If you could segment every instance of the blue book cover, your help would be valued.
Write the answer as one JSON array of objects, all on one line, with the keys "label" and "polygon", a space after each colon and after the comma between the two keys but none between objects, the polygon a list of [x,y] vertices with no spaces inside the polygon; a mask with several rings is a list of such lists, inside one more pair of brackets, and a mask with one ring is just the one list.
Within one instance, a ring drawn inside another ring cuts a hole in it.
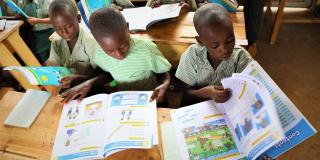
[{"label": "blue book cover", "polygon": [[88,18],[90,18],[86,16],[83,6],[81,1],[80,0],[77,4],[78,8],[80,12],[80,14],[83,20],[86,25],[86,26],[90,27],[89,26]]},{"label": "blue book cover", "polygon": [[89,12],[91,13],[101,8],[110,6],[111,4],[111,0],[86,0]]},{"label": "blue book cover", "polygon": [[9,8],[11,8],[13,11],[18,13],[22,15],[26,18],[30,17],[19,7],[11,0],[5,0],[5,2]]},{"label": "blue book cover", "polygon": [[21,72],[30,83],[30,84],[35,85],[58,85],[60,84],[59,80],[64,77],[68,75],[70,75],[70,71],[67,68],[63,67],[56,67],[50,66],[44,67],[38,66],[32,67],[34,66],[22,67],[11,66],[9,67],[5,67],[4,70],[15,70]]}]

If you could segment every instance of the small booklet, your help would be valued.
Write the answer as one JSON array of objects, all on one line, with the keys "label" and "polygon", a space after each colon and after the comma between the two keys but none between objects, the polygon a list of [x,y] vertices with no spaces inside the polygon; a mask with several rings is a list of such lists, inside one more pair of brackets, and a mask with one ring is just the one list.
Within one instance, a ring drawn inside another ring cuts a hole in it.
[{"label": "small booklet", "polygon": [[63,67],[43,66],[30,66],[26,67],[18,66],[8,66],[10,67],[5,67],[4,70],[15,70],[21,72],[29,82],[30,84],[35,85],[58,85],[60,84],[59,80],[64,77],[68,75],[70,75],[70,71],[67,68]]},{"label": "small booklet", "polygon": [[4,122],[4,124],[13,126],[18,127],[29,128],[32,124],[50,97],[52,93],[32,89],[28,89],[24,95],[15,106],[8,116]]},{"label": "small booklet", "polygon": [[4,1],[11,10],[12,8],[12,12],[13,11],[24,16],[26,18],[30,17],[18,6],[11,0],[4,0]]},{"label": "small booklet", "polygon": [[162,20],[178,17],[180,13],[181,7],[178,2],[174,4],[168,4],[160,5],[162,6],[156,8],[146,7],[131,8],[125,9],[122,12],[122,13],[126,20],[129,24],[129,29],[130,31],[135,30],[147,30],[148,27],[153,24]]},{"label": "small booklet", "polygon": [[[177,140],[173,142],[178,144],[181,159],[247,159],[252,160],[257,159],[264,155],[275,158],[316,133],[315,129],[297,109],[294,105],[264,71],[258,63],[254,61],[240,74],[234,74],[232,77],[221,80],[224,87],[232,90],[232,97],[226,103],[216,103],[213,101],[208,101],[171,111],[172,122],[175,129],[173,135],[175,135]],[[170,154],[163,153],[165,156]],[[165,136],[161,138],[167,139]],[[161,127],[166,129],[166,126]]]},{"label": "small booklet", "polygon": [[107,94],[100,94],[85,98],[80,102],[72,101],[64,105],[59,124],[53,149],[51,159],[99,159],[107,157],[112,154],[129,148],[142,148],[146,149],[158,144],[157,113],[155,101],[149,102],[152,92],[148,91],[129,91],[125,92],[116,92],[109,95]]}]

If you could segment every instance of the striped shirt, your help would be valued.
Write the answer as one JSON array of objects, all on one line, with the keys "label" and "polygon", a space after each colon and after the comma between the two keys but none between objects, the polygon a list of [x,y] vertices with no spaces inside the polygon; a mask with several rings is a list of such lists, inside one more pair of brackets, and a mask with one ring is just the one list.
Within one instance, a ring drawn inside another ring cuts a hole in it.
[{"label": "striped shirt", "polygon": [[129,50],[125,59],[121,60],[116,59],[108,55],[99,47],[96,52],[95,61],[98,66],[105,71],[110,73],[116,82],[119,90],[152,90],[157,87],[158,83],[155,73],[158,74],[164,73],[170,71],[171,65],[158,49],[154,43],[149,40],[139,38],[131,37],[130,40],[130,46]]},{"label": "striped shirt", "polygon": [[234,73],[240,73],[247,65],[252,59],[249,53],[245,49],[240,46],[235,46],[232,53],[230,58],[221,62],[216,69],[212,67],[207,57],[207,48],[198,44],[192,44],[187,50],[181,57],[176,73],[176,77],[187,84],[191,86],[198,86],[217,85],[221,85],[221,79],[229,77]]}]

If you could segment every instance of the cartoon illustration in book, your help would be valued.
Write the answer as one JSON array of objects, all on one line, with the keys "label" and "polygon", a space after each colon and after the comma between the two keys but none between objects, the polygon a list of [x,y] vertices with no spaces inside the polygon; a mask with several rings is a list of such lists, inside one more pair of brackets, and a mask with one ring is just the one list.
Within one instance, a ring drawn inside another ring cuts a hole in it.
[{"label": "cartoon illustration in book", "polygon": [[241,126],[242,132],[244,135],[244,136],[248,136],[247,135],[253,128],[253,124],[251,119],[247,118],[244,119],[244,124]]},{"label": "cartoon illustration in book", "polygon": [[67,113],[67,116],[69,120],[76,119],[79,114],[79,106],[77,105],[75,106],[70,106],[70,107]]},{"label": "cartoon illustration in book", "polygon": [[146,94],[141,94],[135,95],[137,94],[132,94],[128,93],[130,94],[118,94],[113,96],[111,102],[111,106],[144,106],[148,104],[148,95]]},{"label": "cartoon illustration in book", "polygon": [[121,120],[126,120],[124,119],[129,120],[131,119],[132,111],[133,110],[122,110],[121,115],[122,115]]},{"label": "cartoon illustration in book", "polygon": [[256,93],[255,100],[253,104],[251,106],[253,114],[256,114],[259,110],[260,112],[261,108],[265,105],[264,104],[261,97],[258,93]]},{"label": "cartoon illustration in book", "polygon": [[235,132],[237,136],[239,141],[240,141],[243,136],[241,132],[240,125],[238,124],[236,124]]},{"label": "cartoon illustration in book", "polygon": [[214,121],[206,123],[199,126],[193,126],[183,129],[184,136],[187,146],[190,160],[203,159],[209,159],[218,158],[226,155],[227,154],[233,154],[238,152],[236,145],[232,138],[232,136],[223,119]]},{"label": "cartoon illustration in book", "polygon": [[91,133],[89,126],[88,128],[84,128],[80,130],[72,129],[68,129],[67,132],[67,137],[65,145],[66,147],[71,146],[78,146],[85,142],[85,139],[89,137],[91,135],[90,131]]},{"label": "cartoon illustration in book", "polygon": [[267,112],[263,112],[263,113],[256,117],[256,123],[257,129],[265,128],[270,124],[270,120],[269,116]]},{"label": "cartoon illustration in book", "polygon": [[92,118],[98,116],[100,112],[100,110],[102,107],[102,101],[97,101],[99,102],[96,102],[85,105],[85,115],[90,118]]}]

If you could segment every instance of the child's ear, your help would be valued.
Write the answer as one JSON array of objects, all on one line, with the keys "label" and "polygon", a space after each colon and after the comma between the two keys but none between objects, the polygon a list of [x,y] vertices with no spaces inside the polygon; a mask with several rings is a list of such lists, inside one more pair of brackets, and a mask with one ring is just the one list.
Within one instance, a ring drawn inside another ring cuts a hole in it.
[{"label": "child's ear", "polygon": [[196,41],[201,45],[203,45],[202,41],[201,40],[200,36],[195,36]]},{"label": "child's ear", "polygon": [[79,14],[77,14],[78,23],[82,22],[81,21],[81,15]]}]

